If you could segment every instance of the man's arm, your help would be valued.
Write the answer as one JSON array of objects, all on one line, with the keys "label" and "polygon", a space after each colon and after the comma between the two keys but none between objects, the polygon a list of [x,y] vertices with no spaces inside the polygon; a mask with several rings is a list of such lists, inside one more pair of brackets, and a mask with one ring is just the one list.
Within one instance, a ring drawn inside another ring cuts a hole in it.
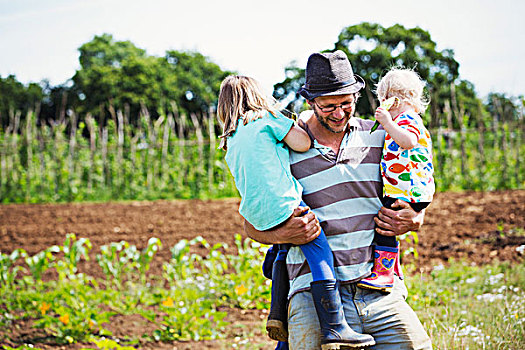
[{"label": "man's arm", "polygon": [[316,238],[320,233],[320,225],[314,214],[306,207],[299,207],[294,210],[294,212],[290,218],[282,224],[273,229],[262,231],[256,230],[248,221],[244,220],[244,232],[252,239],[263,244],[278,244],[289,243],[297,245],[305,244]]},{"label": "man's arm", "polygon": [[425,211],[417,212],[406,201],[398,200],[391,206],[394,208],[402,208],[397,211],[382,207],[379,212],[377,217],[373,218],[379,227],[375,229],[379,233],[386,236],[395,236],[403,234],[410,231],[417,231],[423,224],[425,213]]}]

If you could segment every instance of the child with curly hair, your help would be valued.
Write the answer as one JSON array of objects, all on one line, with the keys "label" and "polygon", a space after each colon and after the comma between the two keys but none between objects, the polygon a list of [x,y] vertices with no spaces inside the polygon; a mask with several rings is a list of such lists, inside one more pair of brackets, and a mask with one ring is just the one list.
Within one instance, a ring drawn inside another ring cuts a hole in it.
[{"label": "child with curly hair", "polygon": [[[376,121],[382,125],[386,132],[381,164],[381,172],[383,180],[383,205],[388,208],[397,208],[396,201],[401,200],[408,202],[414,210],[421,211],[429,205],[433,198],[435,187],[433,176],[432,151],[432,144],[429,132],[425,127],[420,116],[426,109],[428,102],[423,93],[425,84],[413,69],[393,68],[378,82],[376,92],[381,105],[375,112]],[[371,276],[358,282],[358,286],[362,288],[379,290],[389,293],[394,285],[394,273],[401,277],[401,272],[399,266],[399,244],[394,236],[384,236],[376,232],[374,238],[376,244],[374,255],[374,266]]]}]

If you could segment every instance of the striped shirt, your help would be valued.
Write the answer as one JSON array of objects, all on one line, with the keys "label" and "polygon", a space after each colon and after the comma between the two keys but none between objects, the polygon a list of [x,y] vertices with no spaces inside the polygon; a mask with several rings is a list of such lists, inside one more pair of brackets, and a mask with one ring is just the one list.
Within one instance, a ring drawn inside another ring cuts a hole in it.
[{"label": "striped shirt", "polygon": [[[374,237],[374,218],[381,207],[382,183],[380,172],[380,164],[385,135],[384,129],[380,128],[375,132],[369,133],[374,121],[352,117],[337,155],[328,147],[321,145],[315,140],[311,149],[304,153],[290,152],[291,172],[303,187],[303,200],[312,210],[319,220],[334,254],[334,262],[337,279],[343,283],[354,282],[370,274],[373,264],[371,245]],[[300,291],[309,289],[312,278],[308,264],[299,247],[291,247],[287,257],[287,267],[290,279],[290,297]]]}]

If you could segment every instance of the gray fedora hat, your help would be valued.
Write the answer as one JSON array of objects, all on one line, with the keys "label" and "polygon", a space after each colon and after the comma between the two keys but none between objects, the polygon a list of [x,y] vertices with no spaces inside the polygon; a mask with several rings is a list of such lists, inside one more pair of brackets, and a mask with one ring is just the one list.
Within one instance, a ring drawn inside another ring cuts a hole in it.
[{"label": "gray fedora hat", "polygon": [[350,63],[345,53],[340,50],[334,52],[320,53],[315,53],[310,56],[307,63],[305,75],[306,82],[299,91],[300,95],[308,100],[312,100],[320,96],[341,95],[354,93],[364,88],[365,83],[362,77],[354,74]]}]

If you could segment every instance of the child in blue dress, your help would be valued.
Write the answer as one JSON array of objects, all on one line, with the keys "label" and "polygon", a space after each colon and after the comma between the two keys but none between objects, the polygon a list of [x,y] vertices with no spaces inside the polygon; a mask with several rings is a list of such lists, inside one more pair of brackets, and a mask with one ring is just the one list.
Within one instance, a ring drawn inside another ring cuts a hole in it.
[{"label": "child in blue dress", "polygon": [[[293,120],[280,113],[273,98],[266,96],[253,78],[242,76],[229,76],[221,83],[217,114],[223,128],[220,147],[227,151],[225,159],[235,180],[236,186],[242,198],[239,209],[241,215],[258,230],[269,230],[287,221],[298,207],[307,207],[302,200],[302,187],[291,174],[289,159],[289,147],[298,152],[306,152],[311,147],[311,140],[307,133],[295,124]],[[300,247],[308,262],[312,275],[311,291],[322,331],[322,349],[359,348],[374,345],[375,341],[371,335],[357,333],[350,328],[345,319],[334,268],[333,254],[323,231],[312,241]],[[272,280],[271,307],[266,327],[270,338],[279,341],[278,349],[287,348],[287,308],[289,281],[286,265],[286,245],[279,245],[277,256],[272,268]]]}]

